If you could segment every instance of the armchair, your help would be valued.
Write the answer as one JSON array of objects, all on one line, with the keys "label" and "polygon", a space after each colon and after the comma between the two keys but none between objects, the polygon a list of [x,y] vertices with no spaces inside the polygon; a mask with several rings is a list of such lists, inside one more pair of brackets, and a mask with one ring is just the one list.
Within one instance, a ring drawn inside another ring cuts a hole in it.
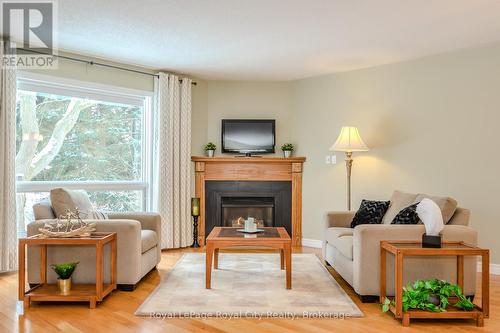
[{"label": "armchair", "polygon": [[[95,220],[97,232],[117,232],[117,282],[121,290],[133,290],[138,282],[149,272],[154,269],[161,259],[161,248],[160,244],[161,230],[161,217],[155,213],[142,213],[111,213],[108,220]],[[95,283],[95,248],[83,246],[75,247],[54,246],[47,249],[47,263],[54,263],[76,261],[80,262],[73,276],[74,283]],[[44,201],[34,205],[35,221],[27,225],[27,235],[31,236],[39,233],[38,229],[55,216],[49,201]],[[40,260],[40,249],[36,247],[29,247],[27,256],[28,266],[28,283],[34,284],[39,282]],[[104,281],[110,281],[109,270],[109,260],[110,246],[104,246]],[[57,278],[53,271],[48,270],[47,275],[49,283],[55,283]]]}]

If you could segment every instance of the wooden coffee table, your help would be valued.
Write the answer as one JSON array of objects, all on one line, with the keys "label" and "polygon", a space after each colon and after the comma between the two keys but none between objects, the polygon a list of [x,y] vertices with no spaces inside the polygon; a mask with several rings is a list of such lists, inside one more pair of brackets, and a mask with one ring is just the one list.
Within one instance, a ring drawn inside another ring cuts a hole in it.
[{"label": "wooden coffee table", "polygon": [[214,269],[218,269],[218,255],[220,249],[225,248],[238,246],[251,247],[268,247],[280,250],[281,269],[286,269],[286,289],[291,289],[292,260],[291,259],[291,239],[285,228],[281,227],[273,228],[262,228],[264,232],[252,234],[245,234],[236,230],[240,228],[224,227],[214,227],[206,240],[206,288],[211,289],[211,281],[212,259],[213,261]]}]

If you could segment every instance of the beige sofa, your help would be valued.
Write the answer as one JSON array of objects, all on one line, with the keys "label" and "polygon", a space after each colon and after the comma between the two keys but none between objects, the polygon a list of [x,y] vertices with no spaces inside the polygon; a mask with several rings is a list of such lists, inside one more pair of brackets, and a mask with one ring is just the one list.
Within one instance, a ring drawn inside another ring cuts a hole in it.
[{"label": "beige sofa", "polygon": [[[371,224],[359,225],[354,228],[349,228],[356,211],[328,213],[327,224],[323,246],[323,256],[327,264],[332,266],[353,288],[363,301],[378,301],[380,279],[379,275],[380,259],[380,240],[420,240],[425,229],[423,224],[411,225],[391,225],[392,215],[385,224]],[[405,258],[403,279],[405,284],[413,282],[417,279],[436,278],[442,279],[452,282],[456,282],[456,258],[451,257],[441,257],[437,258]],[[472,245],[477,245],[477,232],[468,226],[470,214],[469,210],[458,207],[455,206],[452,211],[448,210],[443,216],[450,215],[449,220],[441,234],[444,240],[450,240],[463,241]],[[465,262],[464,290],[467,295],[474,295],[476,283],[476,257],[466,257]],[[396,206],[405,207],[416,199],[418,195],[405,193],[396,191],[391,199],[391,206],[386,214],[393,214],[401,208]],[[387,255],[387,295],[394,295],[394,259],[393,255]],[[402,196],[408,196],[401,200]],[[429,196],[421,195],[426,197],[435,198]]]},{"label": "beige sofa", "polygon": [[[117,282],[121,290],[133,290],[138,282],[161,261],[160,234],[161,220],[159,215],[155,213],[142,213],[111,213],[108,220],[97,220],[96,231],[117,233]],[[79,264],[73,276],[74,283],[95,283],[95,248],[87,246],[53,246],[48,249],[47,264],[78,261]],[[45,201],[37,204],[33,207],[36,220],[27,226],[28,237],[39,233],[38,229],[48,220],[53,220],[55,216],[49,201]],[[28,283],[34,284],[39,282],[40,260],[40,253],[38,247],[28,247]],[[104,249],[104,276],[105,282],[110,281],[109,266],[110,246],[106,245]],[[53,270],[47,269],[49,282],[55,283],[57,278]]]}]

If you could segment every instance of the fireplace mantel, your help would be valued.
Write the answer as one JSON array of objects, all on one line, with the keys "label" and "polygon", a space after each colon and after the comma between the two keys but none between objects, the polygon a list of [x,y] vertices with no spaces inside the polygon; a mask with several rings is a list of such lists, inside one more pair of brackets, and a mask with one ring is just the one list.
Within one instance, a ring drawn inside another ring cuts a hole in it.
[{"label": "fireplace mantel", "polygon": [[195,195],[200,198],[200,215],[198,229],[199,243],[205,245],[205,181],[290,181],[292,185],[291,219],[292,229],[292,233],[291,237],[293,246],[300,246],[302,238],[302,170],[305,157],[293,157],[289,158],[271,157],[234,157],[230,156],[212,157],[207,157],[193,156],[192,160],[195,164]]}]

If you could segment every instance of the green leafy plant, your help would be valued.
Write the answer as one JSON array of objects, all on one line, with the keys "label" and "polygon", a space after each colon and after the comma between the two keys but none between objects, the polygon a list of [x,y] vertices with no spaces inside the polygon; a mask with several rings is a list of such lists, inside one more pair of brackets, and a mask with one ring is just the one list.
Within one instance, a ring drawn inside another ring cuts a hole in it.
[{"label": "green leafy plant", "polygon": [[282,151],[293,151],[294,149],[294,148],[293,144],[289,143],[286,143],[282,145],[281,148]]},{"label": "green leafy plant", "polygon": [[[418,309],[435,312],[445,312],[448,305],[450,304],[449,297],[455,296],[459,300],[451,306],[467,311],[470,311],[474,309],[474,305],[469,298],[462,294],[462,292],[459,286],[455,284],[451,284],[445,281],[436,279],[431,279],[427,280],[418,280],[413,283],[413,285],[409,285],[403,288],[402,306],[405,313],[409,309]],[[395,304],[393,300],[386,298],[382,304],[382,311],[385,312],[389,311],[391,305]]]},{"label": "green leafy plant", "polygon": [[208,143],[204,146],[205,151],[212,150],[216,150],[216,145],[214,143],[210,142]]},{"label": "green leafy plant", "polygon": [[69,279],[72,275],[76,267],[79,263],[80,262],[70,262],[72,263],[55,264],[51,264],[50,266],[56,273],[59,277],[61,279]]}]

